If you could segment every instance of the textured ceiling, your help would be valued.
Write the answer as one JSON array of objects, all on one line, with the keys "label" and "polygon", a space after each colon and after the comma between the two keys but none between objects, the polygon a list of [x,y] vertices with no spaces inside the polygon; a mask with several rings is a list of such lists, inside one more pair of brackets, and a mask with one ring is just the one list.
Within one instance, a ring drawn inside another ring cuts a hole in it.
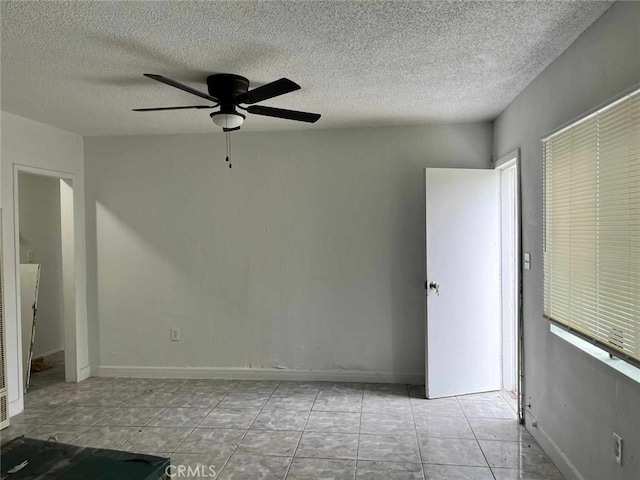
[{"label": "textured ceiling", "polygon": [[247,76],[255,87],[284,76],[300,83],[302,90],[268,101],[266,105],[321,113],[324,117],[314,125],[255,116],[247,119],[243,130],[273,130],[489,120],[495,118],[516,95],[607,9],[611,2],[575,1],[474,2],[334,1],[312,2],[123,1],[88,2],[2,1],[1,74],[1,109],[84,135],[187,133],[218,131],[203,110],[148,113],[133,113],[130,108],[202,104],[202,99],[142,77],[142,73],[158,73],[206,91],[205,76],[219,71]]}]

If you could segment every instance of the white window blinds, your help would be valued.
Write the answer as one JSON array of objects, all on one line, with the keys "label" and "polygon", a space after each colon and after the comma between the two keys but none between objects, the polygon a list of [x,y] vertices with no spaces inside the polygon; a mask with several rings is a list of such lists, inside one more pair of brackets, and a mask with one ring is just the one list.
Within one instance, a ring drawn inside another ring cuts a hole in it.
[{"label": "white window blinds", "polygon": [[544,148],[544,310],[546,317],[579,333],[636,364],[640,361],[640,90],[545,139]]}]

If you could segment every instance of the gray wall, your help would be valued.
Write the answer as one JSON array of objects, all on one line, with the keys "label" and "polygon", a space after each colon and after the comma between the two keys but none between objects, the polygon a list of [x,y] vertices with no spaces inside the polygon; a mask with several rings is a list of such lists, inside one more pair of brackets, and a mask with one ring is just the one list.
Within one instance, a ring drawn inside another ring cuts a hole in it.
[{"label": "gray wall", "polygon": [[[598,480],[639,479],[640,475],[640,385],[549,333],[549,323],[543,319],[542,224],[542,137],[561,125],[640,81],[640,2],[618,2],[587,30],[575,43],[524,90],[500,116],[495,123],[494,138],[494,153],[497,158],[520,146],[522,162],[523,250],[532,254],[533,269],[524,273],[525,394],[539,428],[529,428],[558,462],[564,462],[564,471],[568,479],[580,475],[586,479]],[[614,431],[624,438],[624,463],[621,468],[614,462],[612,454],[612,435]],[[570,463],[577,471],[570,472]]]},{"label": "gray wall", "polygon": [[[59,179],[28,174],[19,174],[19,183],[20,263],[37,263],[41,264],[41,274],[39,288],[37,325],[34,346],[34,358],[64,349],[64,334],[63,311],[60,196]],[[29,262],[27,258],[27,251],[32,251],[33,260]],[[32,333],[23,331],[22,336]]]},{"label": "gray wall", "polygon": [[[231,369],[273,369],[285,376],[295,369],[322,378],[421,381],[424,370],[424,167],[490,167],[492,125],[480,124],[233,134],[233,170],[226,167],[224,138],[221,134],[199,135],[104,137],[85,138],[90,317],[99,320],[93,331],[93,361],[100,373],[154,375],[153,367],[173,367],[162,369],[162,375],[219,374]],[[172,326],[181,328],[181,342],[170,342],[168,332]]]}]

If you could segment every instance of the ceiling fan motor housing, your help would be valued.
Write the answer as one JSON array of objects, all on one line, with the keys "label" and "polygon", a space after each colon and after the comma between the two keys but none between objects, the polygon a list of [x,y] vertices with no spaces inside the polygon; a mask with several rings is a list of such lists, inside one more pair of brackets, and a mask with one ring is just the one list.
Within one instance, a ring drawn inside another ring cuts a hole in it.
[{"label": "ceiling fan motor housing", "polygon": [[233,103],[233,99],[238,95],[245,93],[249,90],[249,80],[246,78],[238,75],[230,74],[215,74],[207,77],[208,92],[212,96],[219,99],[221,104],[229,103]]}]

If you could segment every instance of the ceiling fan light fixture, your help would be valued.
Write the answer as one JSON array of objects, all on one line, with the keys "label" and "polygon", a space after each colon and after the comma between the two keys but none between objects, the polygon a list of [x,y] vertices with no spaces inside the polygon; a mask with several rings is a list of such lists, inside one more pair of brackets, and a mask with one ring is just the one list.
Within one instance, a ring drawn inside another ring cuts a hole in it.
[{"label": "ceiling fan light fixture", "polygon": [[239,128],[243,123],[246,116],[236,112],[213,112],[210,116],[214,123],[215,124],[225,129],[232,129]]}]

